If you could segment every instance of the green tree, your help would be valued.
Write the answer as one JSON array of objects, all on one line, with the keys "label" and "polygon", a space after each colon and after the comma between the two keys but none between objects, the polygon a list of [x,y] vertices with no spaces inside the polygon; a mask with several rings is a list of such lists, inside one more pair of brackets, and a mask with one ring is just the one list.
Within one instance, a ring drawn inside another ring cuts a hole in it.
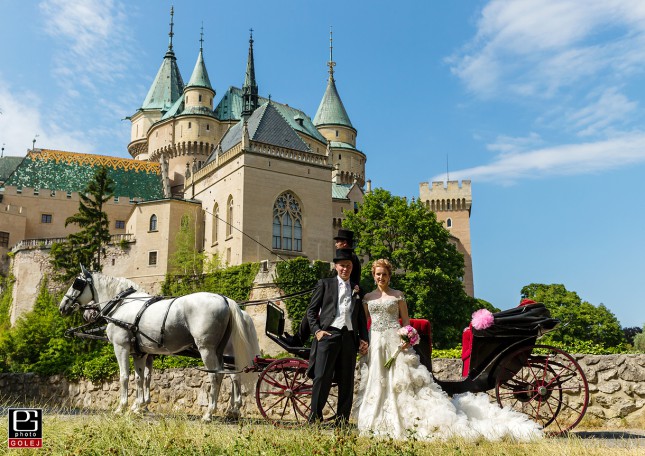
[{"label": "green tree", "polygon": [[169,263],[176,273],[186,275],[197,275],[202,274],[206,256],[204,252],[200,252],[196,243],[196,234],[195,217],[189,214],[185,214],[181,219],[180,224],[180,229],[176,236],[176,249],[169,259]]},{"label": "green tree", "polygon": [[526,298],[544,303],[551,313],[552,317],[562,320],[558,329],[547,334],[544,339],[545,342],[554,341],[570,344],[586,341],[605,347],[614,347],[626,342],[620,323],[611,311],[601,304],[597,306],[582,300],[576,292],[567,290],[563,284],[537,284],[533,283],[522,288],[521,293],[522,298]]},{"label": "green tree", "polygon": [[83,191],[79,193],[80,199],[78,212],[65,220],[65,227],[71,224],[79,226],[80,230],[69,235],[65,242],[53,244],[50,254],[52,263],[58,272],[57,279],[66,280],[72,277],[77,273],[79,264],[84,264],[96,271],[102,270],[101,260],[105,255],[106,247],[110,240],[109,223],[107,213],[103,210],[104,206],[114,195],[115,182],[109,177],[106,167],[95,168],[94,174]]},{"label": "green tree", "polygon": [[[354,231],[357,254],[368,258],[370,264],[378,258],[388,258],[395,269],[391,285],[406,293],[410,316],[418,318],[426,318],[432,322],[434,343],[439,348],[446,348],[459,343],[464,326],[469,322],[472,312],[484,305],[466,295],[463,288],[464,260],[451,239],[451,235],[436,219],[435,214],[419,201],[408,202],[405,198],[396,196],[383,189],[377,189],[367,194],[356,212],[346,212],[343,226]],[[362,286],[368,290],[374,287],[369,268],[363,268]]]},{"label": "green tree", "polygon": [[634,342],[633,344],[635,349],[641,352],[645,353],[645,325],[644,325],[641,333],[638,334],[634,336]]},{"label": "green tree", "polygon": [[[279,262],[276,266],[276,275],[275,282],[278,287],[287,295],[313,289],[319,279],[331,276],[331,268],[328,262],[317,261],[311,262],[307,258],[300,257],[295,259]],[[291,298],[285,300],[285,306],[292,323],[292,331],[296,332],[303,317],[305,316],[307,307],[311,298],[311,292],[304,295]]]}]

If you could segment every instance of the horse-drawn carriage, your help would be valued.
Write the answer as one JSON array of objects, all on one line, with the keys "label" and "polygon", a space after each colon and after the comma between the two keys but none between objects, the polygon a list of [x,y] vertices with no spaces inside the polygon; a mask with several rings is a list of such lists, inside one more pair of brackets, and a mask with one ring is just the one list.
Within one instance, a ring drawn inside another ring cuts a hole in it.
[{"label": "horse-drawn carriage", "polygon": [[[133,294],[130,302],[136,303],[130,311],[118,313],[127,297],[122,293],[125,288],[97,274],[99,281],[84,269],[61,301],[61,312],[66,315],[73,310],[94,309],[108,325],[108,332],[121,368],[121,410],[127,402],[128,355],[135,351],[135,376],[138,390],[134,408],[149,401],[149,393],[145,393],[143,379],[148,374],[152,363],[145,358],[149,354],[178,354],[199,353],[211,378],[211,393],[209,406],[204,419],[210,419],[216,404],[223,373],[233,376],[232,406],[238,410],[241,403],[240,385],[235,376],[241,371],[257,373],[255,396],[258,409],[264,418],[277,425],[290,426],[305,424],[309,415],[313,382],[307,375],[309,351],[307,347],[292,347],[284,337],[285,314],[281,308],[267,300],[266,335],[292,356],[284,358],[270,359],[259,356],[257,337],[250,317],[234,302],[218,295],[203,293],[162,300],[139,292]],[[536,344],[537,338],[556,327],[559,321],[552,318],[544,305],[536,303],[493,314],[495,324],[485,329],[472,329],[472,343],[468,368],[459,381],[435,380],[450,395],[468,392],[492,392],[500,406],[509,406],[532,417],[550,434],[564,433],[578,424],[586,412],[589,396],[588,384],[583,371],[571,355],[555,347]],[[432,348],[430,325],[426,320],[413,320],[421,335],[421,343],[415,347],[423,364],[432,372],[431,352]],[[336,390],[333,386],[324,415],[328,420],[335,416]],[[232,348],[236,358],[223,355],[229,338],[233,341]],[[191,300],[200,300],[199,306],[193,306]],[[152,305],[159,309],[153,313]]]},{"label": "horse-drawn carriage", "polygon": [[[450,395],[471,392],[493,392],[499,405],[511,407],[528,415],[542,426],[547,434],[561,434],[575,427],[585,414],[589,397],[589,389],[585,375],[577,361],[569,354],[555,347],[536,344],[537,338],[556,327],[559,321],[551,317],[544,304],[536,303],[493,314],[495,323],[489,328],[480,330],[474,329],[469,368],[460,380],[434,380]],[[257,385],[256,394],[258,408],[264,417],[276,423],[303,423],[308,415],[312,381],[306,377],[308,349],[304,347],[290,347],[283,337],[285,319],[283,310],[269,302],[267,306],[266,335],[296,357],[273,360],[256,359],[256,369],[261,372]],[[424,365],[432,372],[431,352],[432,348],[430,325],[427,320],[411,320],[411,324],[419,330],[422,342],[414,347]],[[328,417],[333,417],[334,391],[328,405]]]}]

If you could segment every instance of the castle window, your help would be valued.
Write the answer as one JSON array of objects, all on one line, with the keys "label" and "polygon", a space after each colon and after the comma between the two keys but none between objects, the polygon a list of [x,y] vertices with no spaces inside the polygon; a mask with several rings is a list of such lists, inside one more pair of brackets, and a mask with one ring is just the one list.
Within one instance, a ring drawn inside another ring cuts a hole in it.
[{"label": "castle window", "polygon": [[226,232],[227,238],[231,236],[232,236],[233,215],[234,215],[233,211],[234,209],[233,202],[234,204],[232,195],[229,195],[227,206],[227,227]]},{"label": "castle window", "polygon": [[118,229],[125,229],[125,221],[121,220],[116,220],[115,224],[115,228]]},{"label": "castle window", "polygon": [[38,196],[39,194],[39,190],[38,188],[34,188],[33,192],[34,196]]},{"label": "castle window", "polygon": [[202,94],[198,95],[198,100],[201,104],[202,100],[202,95],[200,95]]},{"label": "castle window", "polygon": [[114,196],[114,203],[118,203],[119,201],[119,196]]},{"label": "castle window", "polygon": [[210,129],[210,125],[208,124],[206,124],[206,130],[209,131]]},{"label": "castle window", "polygon": [[339,131],[337,130],[335,130],[335,136],[338,137],[339,135]]},{"label": "castle window", "polygon": [[152,231],[157,231],[157,217],[154,213],[150,218],[149,225],[149,231],[154,232]]},{"label": "castle window", "polygon": [[9,233],[0,231],[0,247],[3,247],[8,248],[9,244]]},{"label": "castle window", "polygon": [[149,266],[155,266],[157,265],[158,253],[157,251],[152,251],[150,252],[149,253],[149,263],[148,261]]},{"label": "castle window", "polygon": [[446,221],[446,226],[447,228],[451,228],[452,226],[452,219],[450,218],[449,217]]},{"label": "castle window", "polygon": [[50,214],[41,214],[41,223],[46,224],[51,224],[52,222],[52,215]]},{"label": "castle window", "polygon": [[338,159],[341,160],[341,155],[340,153]]},{"label": "castle window", "polygon": [[273,227],[272,248],[277,249],[296,251],[302,251],[302,214],[299,203],[293,194],[289,192],[285,192],[276,199],[273,210]]},{"label": "castle window", "polygon": [[218,241],[218,235],[219,213],[219,207],[217,203],[214,205],[212,224],[213,222],[212,229],[212,243],[217,243]]},{"label": "castle window", "polygon": [[192,123],[190,122],[188,122],[188,127],[186,128],[191,129]]}]

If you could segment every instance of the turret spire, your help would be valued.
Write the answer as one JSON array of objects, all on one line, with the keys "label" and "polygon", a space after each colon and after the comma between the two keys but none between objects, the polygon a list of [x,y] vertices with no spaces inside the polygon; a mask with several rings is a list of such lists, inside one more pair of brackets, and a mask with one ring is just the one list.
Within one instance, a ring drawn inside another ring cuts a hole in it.
[{"label": "turret spire", "polygon": [[329,63],[328,61],[330,79],[333,80],[334,68],[336,64],[333,60],[333,35],[332,26],[330,26],[330,54]]},{"label": "turret spire", "polygon": [[242,116],[245,119],[249,117],[258,106],[258,87],[255,78],[253,47],[253,28],[250,29],[249,49],[245,79],[242,90],[243,103]]},{"label": "turret spire", "polygon": [[169,42],[169,46],[168,50],[171,52],[173,51],[173,44],[172,42],[174,34],[173,32],[174,20],[174,6],[171,6],[171,12],[170,10],[171,19],[170,23]]}]

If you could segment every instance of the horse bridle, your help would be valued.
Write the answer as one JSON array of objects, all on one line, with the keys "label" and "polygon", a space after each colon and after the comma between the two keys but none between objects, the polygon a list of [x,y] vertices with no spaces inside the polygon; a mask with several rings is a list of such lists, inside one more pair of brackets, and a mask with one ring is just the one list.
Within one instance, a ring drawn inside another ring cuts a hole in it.
[{"label": "horse bridle", "polygon": [[[90,272],[84,269],[75,279],[71,287],[72,291],[72,296],[66,293],[65,297],[71,301],[71,304],[74,310],[79,309],[92,309],[98,307],[97,293],[93,282],[93,278]],[[83,306],[78,302],[78,298],[89,284],[92,295],[92,301],[94,303]]]}]

